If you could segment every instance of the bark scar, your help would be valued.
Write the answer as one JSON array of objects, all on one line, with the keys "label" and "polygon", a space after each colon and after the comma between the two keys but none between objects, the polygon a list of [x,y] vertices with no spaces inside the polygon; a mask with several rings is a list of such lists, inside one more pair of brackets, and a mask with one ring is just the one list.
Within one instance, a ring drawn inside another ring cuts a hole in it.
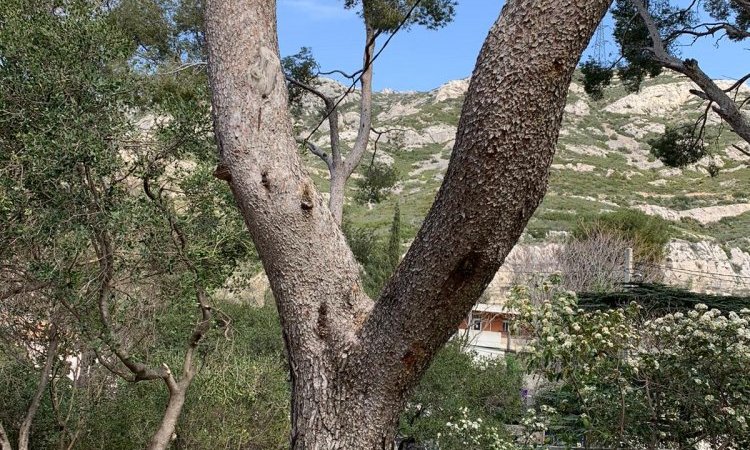
[{"label": "bark scar", "polygon": [[328,310],[327,303],[323,301],[320,305],[318,309],[318,316],[316,326],[316,332],[321,339],[325,341],[329,337],[327,320]]},{"label": "bark scar", "polygon": [[232,180],[231,173],[226,165],[222,163],[219,163],[216,168],[213,174],[215,178],[229,182],[233,181]]},{"label": "bark scar", "polygon": [[424,358],[426,354],[425,348],[421,342],[413,342],[410,347],[406,352],[401,359],[404,366],[408,371],[413,372],[417,364],[421,362]]},{"label": "bark scar", "polygon": [[312,210],[314,206],[313,201],[311,189],[309,185],[305,182],[303,189],[301,197],[301,209],[308,212]]}]

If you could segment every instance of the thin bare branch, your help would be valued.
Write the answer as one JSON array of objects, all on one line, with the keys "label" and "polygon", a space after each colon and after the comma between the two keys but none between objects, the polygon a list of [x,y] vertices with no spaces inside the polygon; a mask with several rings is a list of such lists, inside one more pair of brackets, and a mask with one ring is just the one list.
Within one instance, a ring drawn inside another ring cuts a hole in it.
[{"label": "thin bare branch", "polygon": [[156,75],[164,76],[165,75],[172,75],[191,68],[198,67],[202,67],[207,66],[207,62],[203,61],[199,61],[191,63],[184,64],[172,70],[167,71],[163,72],[157,72]]},{"label": "thin bare branch", "polygon": [[0,422],[0,450],[12,450],[12,446],[10,442],[9,438],[2,424],[2,422]]},{"label": "thin bare branch", "polygon": [[31,426],[41,403],[42,396],[46,389],[57,355],[58,341],[57,327],[53,321],[49,330],[49,341],[44,365],[42,369],[40,379],[35,393],[27,410],[26,415],[19,429],[18,446],[18,450],[28,450],[29,446]]}]

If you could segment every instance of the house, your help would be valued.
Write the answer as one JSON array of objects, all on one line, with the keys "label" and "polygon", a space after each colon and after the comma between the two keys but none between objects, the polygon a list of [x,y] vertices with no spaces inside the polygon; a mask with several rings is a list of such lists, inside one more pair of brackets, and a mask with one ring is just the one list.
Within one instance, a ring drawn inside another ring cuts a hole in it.
[{"label": "house", "polygon": [[516,311],[511,310],[500,304],[489,304],[477,303],[466,318],[461,322],[456,336],[467,341],[468,348],[483,357],[501,357],[508,353],[523,352],[529,340],[524,333],[514,329],[512,325],[514,319],[517,315]]}]

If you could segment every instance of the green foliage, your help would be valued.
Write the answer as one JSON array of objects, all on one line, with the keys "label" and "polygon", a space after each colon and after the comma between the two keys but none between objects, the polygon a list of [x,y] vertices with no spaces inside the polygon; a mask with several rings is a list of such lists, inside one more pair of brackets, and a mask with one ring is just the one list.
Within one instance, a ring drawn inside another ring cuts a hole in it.
[{"label": "green foliage", "polygon": [[355,257],[361,265],[365,291],[374,299],[378,296],[385,283],[394,272],[400,260],[401,252],[401,219],[400,208],[396,205],[387,243],[382,242],[373,231],[365,228],[356,228],[346,221],[343,226],[344,233]]},{"label": "green foliage", "polygon": [[392,188],[399,179],[399,174],[395,167],[374,160],[363,172],[363,177],[356,180],[355,183],[358,190],[354,199],[360,203],[379,203],[385,199]]},{"label": "green foliage", "polygon": [[583,75],[583,79],[584,91],[595,100],[599,100],[603,98],[603,91],[605,86],[609,86],[613,75],[611,68],[601,65],[601,63],[593,59],[590,59],[581,65],[580,69]]},{"label": "green foliage", "polygon": [[748,423],[750,412],[750,385],[743,374],[750,366],[750,308],[724,315],[701,304],[686,313],[678,312],[661,317],[644,320],[636,303],[620,309],[597,311],[580,310],[574,294],[562,293],[554,301],[534,306],[521,291],[517,291],[522,322],[534,335],[529,364],[548,380],[547,389],[536,399],[556,412],[550,428],[561,444],[574,445],[584,439],[587,446],[612,447],[690,448],[702,440],[712,447],[745,448],[750,440]]},{"label": "green foliage", "polygon": [[573,236],[578,239],[585,239],[590,236],[600,232],[619,234],[627,240],[634,243],[634,258],[637,263],[655,264],[660,263],[664,255],[664,249],[672,236],[671,226],[667,221],[655,216],[650,216],[637,210],[624,209],[611,213],[607,213],[580,221],[573,231]]},{"label": "green foliage", "polygon": [[[170,76],[151,75],[134,57],[134,39],[144,36],[118,22],[124,10],[102,10],[100,2],[81,0],[66,2],[50,13],[49,2],[11,0],[0,4],[0,125],[0,283],[47,283],[47,288],[3,302],[3,312],[25,318],[27,329],[3,331],[0,348],[26,361],[24,380],[39,380],[38,364],[22,352],[33,328],[54,319],[59,323],[67,354],[84,354],[94,348],[111,363],[113,347],[126,348],[134,360],[156,368],[166,363],[178,376],[187,341],[196,323],[196,290],[220,288],[240,261],[255,260],[254,250],[226,184],[210,176],[216,163],[205,75],[197,71],[179,71]],[[165,408],[166,388],[162,382],[127,384],[108,374],[100,364],[91,362],[86,394],[57,375],[61,404],[75,412],[64,427],[80,426],[83,434],[77,448],[121,448],[144,447]],[[275,401],[287,394],[283,360],[276,342],[273,357],[260,354],[256,366],[251,359],[221,352],[223,318],[199,346],[199,357],[209,366],[213,354],[243,361],[249,374],[270,380]],[[45,423],[56,421],[45,405],[34,424],[35,448],[48,448]],[[263,436],[273,440],[285,434],[286,405],[282,409],[264,407],[277,430]],[[21,417],[16,409],[3,408],[15,417],[1,417],[12,434]],[[157,3],[118,2],[132,14]],[[107,304],[113,326],[106,326],[98,313],[99,304]],[[15,404],[20,409],[30,401],[27,389]],[[48,438],[50,443],[65,438],[62,433]],[[235,423],[234,435],[248,436]],[[2,379],[3,390],[16,380]],[[204,439],[202,448],[215,448]],[[250,416],[249,401],[242,410]],[[201,384],[202,371],[193,383]],[[57,370],[68,370],[59,362]]]},{"label": "green foliage", "polygon": [[[289,421],[289,391],[288,374],[278,316],[273,305],[257,308],[240,305],[224,304],[218,306],[231,320],[226,333],[218,331],[209,347],[203,350],[211,353],[190,388],[177,431],[176,448],[202,449],[235,448],[283,449],[288,447]],[[101,448],[106,442],[106,448],[115,450],[135,448],[143,448],[159,422],[166,400],[166,391],[158,384],[142,383],[131,385],[113,379],[117,387],[107,392],[107,400],[80,406],[84,410],[90,408],[92,413],[76,448],[84,450]],[[160,346],[154,349],[158,356],[177,366],[183,347],[182,342],[175,342],[173,346]]]},{"label": "green foliage", "polygon": [[151,52],[154,58],[162,59],[168,56],[170,52],[170,27],[165,16],[167,5],[164,0],[120,0],[108,16],[115,28],[119,28],[122,34],[131,37],[135,46],[145,49]]},{"label": "green foliage", "polygon": [[[404,21],[408,12],[413,8],[414,0],[345,0],[344,5],[348,10],[362,5],[362,15],[375,30],[388,33],[394,32],[400,23]],[[404,24],[407,28],[413,25],[419,25],[431,29],[440,29],[452,21],[455,14],[456,0],[424,0],[419,3]]]},{"label": "green foliage", "polygon": [[[0,257],[23,254],[18,247],[37,248],[55,245],[61,258],[61,251],[74,251],[85,225],[91,221],[108,221],[107,217],[86,214],[87,197],[80,187],[82,164],[96,164],[99,176],[116,178],[121,161],[111,142],[123,137],[130,128],[124,112],[133,99],[129,89],[131,77],[124,63],[129,54],[129,44],[125,38],[111,29],[104,18],[92,14],[89,1],[68,2],[65,14],[50,14],[46,8],[46,2],[11,0],[0,5],[3,23],[0,27],[0,107],[4,112],[0,117],[0,191],[2,209],[0,219],[4,225],[0,233]],[[123,190],[114,187],[107,195],[107,202],[122,198]],[[36,266],[43,272],[53,269]]]},{"label": "green foliage", "polygon": [[[39,374],[34,368],[25,364],[14,355],[6,353],[0,349],[0,398],[2,398],[2,408],[0,408],[0,421],[12,442],[17,442],[18,428],[26,413],[27,409],[36,390],[39,380]],[[44,396],[37,418],[34,423],[34,431],[31,436],[31,448],[51,448],[58,436],[57,425],[54,421],[48,396]]]},{"label": "green foliage", "polygon": [[[399,434],[415,442],[424,444],[436,441],[439,435],[449,433],[449,423],[459,421],[464,415],[463,410],[467,410],[473,420],[481,422],[484,426],[497,428],[504,431],[504,425],[518,421],[523,414],[521,392],[522,386],[523,370],[519,362],[511,356],[506,358],[477,360],[474,354],[462,350],[462,343],[459,339],[448,343],[436,356],[430,367],[411,396],[400,421]],[[442,441],[440,449],[466,449],[465,443]]]},{"label": "green foliage", "polygon": [[647,142],[651,145],[650,153],[667,166],[672,167],[682,168],[695,163],[706,155],[706,149],[702,139],[695,136],[693,126],[683,126],[679,127],[667,127],[664,134]]},{"label": "green foliage", "polygon": [[[303,84],[310,85],[318,75],[319,70],[319,66],[313,56],[310,48],[306,47],[302,47],[298,53],[282,58],[281,65],[285,76]],[[287,83],[288,88],[289,102],[293,107],[297,113],[301,113],[301,101],[306,91],[292,82]]]},{"label": "green foliage", "polygon": [[659,284],[645,283],[635,283],[627,286],[625,290],[606,293],[579,293],[579,305],[586,309],[602,309],[624,307],[635,301],[643,307],[643,313],[653,318],[670,312],[691,310],[698,304],[706,304],[709,308],[721,310],[725,312],[738,312],[745,308],[750,308],[750,297],[742,296],[708,294],[692,292],[681,288]]},{"label": "green foliage", "polygon": [[[639,90],[641,84],[646,76],[654,77],[661,73],[662,67],[651,55],[648,49],[654,46],[645,23],[630,0],[616,0],[612,13],[615,25],[614,34],[615,39],[621,50],[625,63],[620,67],[619,74],[622,81],[628,90],[634,92]],[[674,30],[686,27],[693,23],[695,19],[691,10],[684,11],[676,6],[671,5],[669,0],[648,1],[649,9],[653,16],[657,27],[663,36],[668,35]],[[672,51],[675,43],[668,39],[665,43],[667,51]]]},{"label": "green foliage", "polygon": [[134,50],[139,50],[134,60],[142,68],[150,70],[157,68],[161,65],[196,61],[205,59],[205,37],[203,21],[204,0],[121,0],[105,8],[110,25],[121,34],[128,37]]},{"label": "green foliage", "polygon": [[746,2],[734,0],[707,0],[702,7],[714,18],[719,21],[729,23],[731,26],[726,29],[728,39],[739,41],[746,39],[750,30],[750,6]]}]

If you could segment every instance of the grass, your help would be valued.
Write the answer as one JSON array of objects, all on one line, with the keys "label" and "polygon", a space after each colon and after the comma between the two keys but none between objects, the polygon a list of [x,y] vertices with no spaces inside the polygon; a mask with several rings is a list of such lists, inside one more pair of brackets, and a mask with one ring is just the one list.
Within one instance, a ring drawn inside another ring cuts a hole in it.
[{"label": "grass", "polygon": [[[632,137],[624,129],[654,123],[668,125],[692,120],[701,112],[695,102],[689,102],[670,114],[660,117],[609,113],[603,108],[629,93],[616,81],[600,101],[593,101],[584,94],[569,93],[568,102],[584,101],[589,104],[591,113],[585,116],[565,117],[563,127],[568,131],[559,141],[555,164],[587,164],[595,167],[593,172],[578,172],[568,169],[552,169],[548,194],[528,224],[526,235],[532,241],[545,240],[549,231],[571,231],[582,218],[606,211],[648,204],[680,210],[750,201],[750,168],[729,172],[743,163],[723,158],[725,166],[716,178],[692,169],[684,170],[681,175],[667,177],[657,169],[642,170],[628,163],[629,150],[608,148],[607,142],[621,135]],[[396,202],[400,203],[405,241],[412,239],[430,208],[440,184],[441,171],[434,169],[423,171],[413,176],[408,175],[421,165],[429,163],[437,157],[448,159],[452,151],[437,143],[414,149],[397,149],[384,145],[378,148],[393,157],[395,166],[401,177],[402,191],[400,195],[393,194],[377,206],[360,205],[349,200],[344,211],[353,225],[371,229],[381,236],[387,235]],[[375,123],[376,127],[391,126],[421,130],[431,125],[442,124],[457,125],[461,108],[461,98],[438,102],[428,93],[374,94],[373,116],[389,111],[395,103],[419,104],[417,113],[388,120],[384,123]],[[678,236],[692,240],[704,239],[708,236],[729,246],[750,247],[750,213],[704,226],[692,221],[684,221],[673,224]],[[707,129],[711,151],[720,156],[730,144],[737,142],[737,138],[725,129],[710,125]],[[311,174],[317,186],[324,192],[328,189],[325,165],[318,158],[303,152],[304,162],[319,172]],[[605,156],[576,154],[571,148],[589,146],[606,152]],[[669,75],[645,81],[644,87],[684,80]],[[638,140],[645,158],[649,160],[647,139],[657,136],[652,132]],[[356,103],[347,103],[341,113],[357,110]],[[350,182],[347,189],[348,197],[353,197],[355,184]],[[316,116],[308,116],[304,121],[312,123]],[[650,183],[667,180],[663,186]],[[706,195],[689,195],[697,192]]]}]

